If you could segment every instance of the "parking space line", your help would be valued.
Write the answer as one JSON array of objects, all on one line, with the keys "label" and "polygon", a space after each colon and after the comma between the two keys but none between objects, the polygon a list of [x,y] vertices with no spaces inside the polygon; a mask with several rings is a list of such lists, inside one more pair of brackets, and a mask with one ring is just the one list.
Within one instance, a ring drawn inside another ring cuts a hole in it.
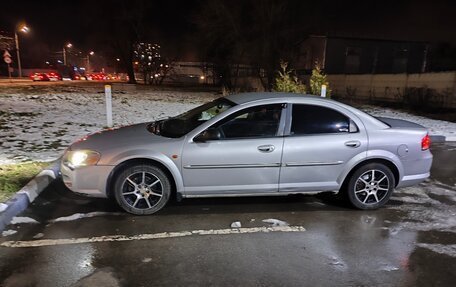
[{"label": "parking space line", "polygon": [[304,232],[305,228],[301,226],[279,226],[275,227],[259,227],[247,228],[225,229],[195,230],[191,231],[167,232],[147,234],[142,234],[129,236],[125,235],[113,235],[92,237],[61,239],[48,239],[25,241],[7,241],[0,244],[0,246],[5,247],[16,248],[39,247],[46,246],[67,245],[88,243],[105,242],[147,240],[182,237],[198,235],[202,236],[205,235],[218,235],[241,234],[263,233],[278,232]]}]

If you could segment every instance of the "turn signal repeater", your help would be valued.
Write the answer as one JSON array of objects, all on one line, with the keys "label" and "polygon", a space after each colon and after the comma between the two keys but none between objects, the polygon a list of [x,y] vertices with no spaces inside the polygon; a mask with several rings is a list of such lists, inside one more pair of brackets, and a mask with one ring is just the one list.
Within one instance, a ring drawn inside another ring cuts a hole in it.
[{"label": "turn signal repeater", "polygon": [[421,143],[421,147],[423,151],[427,150],[429,149],[431,144],[431,140],[429,134],[426,134],[426,136],[422,138]]}]

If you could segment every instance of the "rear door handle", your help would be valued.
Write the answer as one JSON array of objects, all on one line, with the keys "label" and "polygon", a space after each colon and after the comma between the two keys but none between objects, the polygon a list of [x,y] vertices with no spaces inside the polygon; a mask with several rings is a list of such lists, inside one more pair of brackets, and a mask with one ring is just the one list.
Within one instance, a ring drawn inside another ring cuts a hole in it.
[{"label": "rear door handle", "polygon": [[360,146],[361,144],[361,142],[356,140],[352,141],[349,141],[345,142],[345,144],[346,146],[356,148]]},{"label": "rear door handle", "polygon": [[258,146],[258,150],[261,152],[265,152],[266,153],[271,152],[275,150],[275,146],[271,145],[260,145],[262,146]]}]

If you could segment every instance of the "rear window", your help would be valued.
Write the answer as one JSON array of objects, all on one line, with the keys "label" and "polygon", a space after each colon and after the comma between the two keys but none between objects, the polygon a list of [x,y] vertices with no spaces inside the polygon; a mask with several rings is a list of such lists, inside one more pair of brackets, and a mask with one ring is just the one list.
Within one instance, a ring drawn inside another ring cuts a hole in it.
[{"label": "rear window", "polygon": [[323,134],[324,133],[348,133],[350,130],[350,119],[342,113],[332,109],[324,107],[312,105],[307,105],[293,104],[291,131],[291,135]]}]

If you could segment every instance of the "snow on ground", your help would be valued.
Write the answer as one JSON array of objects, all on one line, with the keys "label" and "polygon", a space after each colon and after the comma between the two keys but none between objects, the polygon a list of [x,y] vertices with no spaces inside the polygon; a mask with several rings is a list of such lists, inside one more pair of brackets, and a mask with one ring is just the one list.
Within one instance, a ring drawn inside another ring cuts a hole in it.
[{"label": "snow on ground", "polygon": [[267,223],[274,227],[281,226],[288,226],[290,225],[286,222],[281,220],[270,218],[271,219],[266,219],[262,220],[262,222]]},{"label": "snow on ground", "polygon": [[18,232],[15,230],[6,230],[2,232],[2,237],[4,237],[12,235]]},{"label": "snow on ground", "polygon": [[148,258],[150,257],[142,259],[143,264],[144,263],[148,263],[152,261],[152,258]]},{"label": "snow on ground", "polygon": [[64,222],[73,221],[85,218],[89,218],[93,217],[102,216],[122,215],[125,215],[125,213],[115,212],[105,212],[95,211],[97,212],[83,213],[79,213],[73,214],[69,216],[61,217],[51,220],[50,221],[51,223],[60,222]]},{"label": "snow on ground", "polygon": [[436,230],[446,232],[456,233],[456,191],[453,187],[442,184],[433,180],[431,180],[416,186],[398,189],[393,194],[391,200],[401,203],[398,206],[393,204],[386,208],[405,211],[404,219],[397,223],[392,224],[386,228],[394,235],[404,229],[418,231],[425,231]]},{"label": "snow on ground", "polygon": [[436,120],[430,119],[425,117],[413,115],[405,112],[382,107],[370,106],[364,106],[360,108],[366,112],[374,116],[381,117],[386,117],[405,120],[413,122],[421,125],[425,127],[429,130],[429,135],[442,135],[446,137],[446,141],[456,141],[456,123],[446,121]]},{"label": "snow on ground", "polygon": [[[30,160],[50,161],[58,158],[71,143],[87,134],[103,129],[106,124],[105,103],[102,87],[74,86],[37,86],[39,87],[8,88],[2,88],[0,95],[0,164],[13,163]],[[130,89],[119,91],[114,85],[113,92],[113,118],[115,126],[125,125],[155,120],[176,115],[205,102],[210,101],[219,96],[209,92],[158,91],[147,89]],[[431,134],[444,135],[450,140],[456,140],[456,123],[428,119],[403,112],[371,106],[367,106],[363,109],[376,116],[384,116],[409,120],[423,125],[429,129]]]},{"label": "snow on ground", "polygon": [[45,236],[44,235],[43,233],[42,233],[38,233],[31,238],[35,239],[39,239]]},{"label": "snow on ground", "polygon": [[230,226],[232,228],[241,228],[242,226],[240,221],[234,221],[236,222],[232,222]]},{"label": "snow on ground", "polygon": [[[0,95],[0,164],[11,163],[29,160],[51,161],[59,157],[71,143],[87,134],[103,129],[106,124],[105,103],[103,91],[86,90],[78,88],[68,87],[57,89],[50,87],[42,87],[37,90],[27,90],[18,92],[14,90],[1,90]],[[179,114],[202,103],[210,101],[217,97],[213,94],[200,92],[156,91],[147,90],[143,91],[127,91],[120,93],[116,93],[114,88],[113,99],[113,117],[114,125],[118,126],[150,121]]]},{"label": "snow on ground", "polygon": [[24,217],[16,216],[18,217],[13,217],[13,218],[10,223],[11,224],[29,224],[27,223],[35,224],[39,223],[39,222],[32,218],[28,217]]}]

